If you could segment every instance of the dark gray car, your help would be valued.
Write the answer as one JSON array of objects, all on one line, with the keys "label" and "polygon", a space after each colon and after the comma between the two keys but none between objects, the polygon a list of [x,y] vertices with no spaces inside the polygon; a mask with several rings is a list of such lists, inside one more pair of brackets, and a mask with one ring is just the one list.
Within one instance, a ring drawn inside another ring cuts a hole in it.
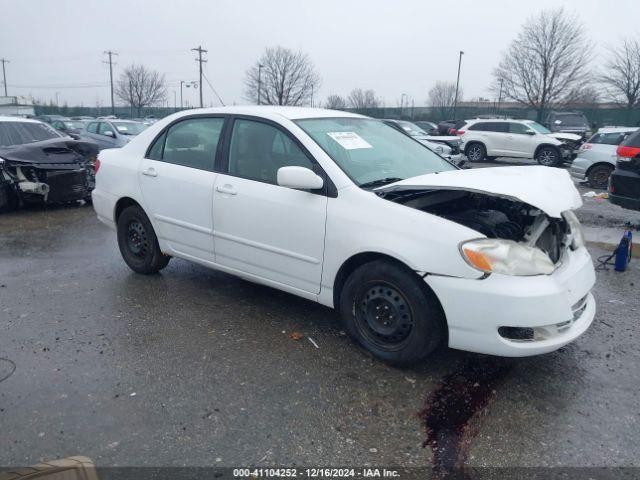
[{"label": "dark gray car", "polygon": [[100,150],[108,148],[120,148],[127,144],[131,139],[143,131],[147,126],[141,123],[128,120],[111,119],[107,120],[98,120],[92,121],[87,124],[86,131],[83,135],[98,143]]}]

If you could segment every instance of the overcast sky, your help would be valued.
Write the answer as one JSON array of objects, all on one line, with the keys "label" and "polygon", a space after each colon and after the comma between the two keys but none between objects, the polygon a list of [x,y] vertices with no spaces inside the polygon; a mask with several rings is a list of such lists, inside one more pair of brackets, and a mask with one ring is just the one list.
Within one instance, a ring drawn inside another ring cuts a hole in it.
[{"label": "overcast sky", "polygon": [[[640,18],[640,1],[636,0],[546,0],[524,1],[458,0],[450,2],[418,0],[245,0],[126,0],[0,0],[0,57],[7,58],[7,82],[10,95],[31,95],[46,102],[55,98],[57,91],[60,104],[95,106],[98,102],[105,106],[109,104],[108,69],[103,51],[110,49],[119,53],[115,70],[116,78],[124,66],[136,62],[165,73],[169,88],[169,104],[173,106],[175,90],[179,98],[179,80],[197,80],[197,64],[191,48],[201,45],[208,50],[205,73],[226,104],[244,103],[243,86],[245,72],[259,57],[265,47],[279,45],[307,52],[322,77],[322,87],[317,96],[322,101],[331,93],[345,95],[355,87],[374,89],[387,106],[395,106],[404,92],[414,99],[416,105],[425,105],[428,89],[438,80],[455,81],[459,49],[464,51],[460,83],[466,98],[490,97],[491,71],[527,17],[542,9],[562,5],[570,12],[580,17],[596,47],[594,65],[605,56],[607,47],[636,31],[633,20]],[[210,88],[204,83],[205,104],[218,103]],[[194,106],[198,95],[191,89],[184,89],[184,97]]]}]

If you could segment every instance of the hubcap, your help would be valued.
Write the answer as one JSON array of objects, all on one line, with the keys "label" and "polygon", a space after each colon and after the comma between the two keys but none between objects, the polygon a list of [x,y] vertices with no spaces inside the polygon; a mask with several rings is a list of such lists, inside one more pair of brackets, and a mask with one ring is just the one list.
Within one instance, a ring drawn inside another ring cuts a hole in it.
[{"label": "hubcap", "polygon": [[361,333],[371,341],[383,348],[392,349],[401,345],[403,341],[407,339],[413,327],[413,321],[408,303],[402,294],[394,288],[388,285],[378,284],[368,289],[360,299],[359,306],[356,310],[356,322]]},{"label": "hubcap", "polygon": [[130,252],[135,256],[139,258],[143,258],[147,255],[148,249],[148,241],[146,231],[141,223],[136,220],[134,220],[129,223],[127,230],[127,246]]}]

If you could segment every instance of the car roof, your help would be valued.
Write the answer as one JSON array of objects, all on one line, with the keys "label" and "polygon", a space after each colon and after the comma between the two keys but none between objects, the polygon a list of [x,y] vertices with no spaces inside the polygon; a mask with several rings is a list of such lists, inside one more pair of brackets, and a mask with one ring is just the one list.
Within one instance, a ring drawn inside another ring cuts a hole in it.
[{"label": "car roof", "polygon": [[193,114],[227,114],[250,115],[260,116],[271,115],[277,115],[285,118],[291,120],[310,118],[331,118],[340,117],[363,118],[369,118],[361,115],[343,111],[306,107],[254,105],[239,106],[219,107],[197,109],[180,112],[186,115]]},{"label": "car roof", "polygon": [[38,120],[25,118],[24,117],[2,116],[0,114],[0,122],[14,122],[35,123],[42,123],[42,122]]},{"label": "car roof", "polygon": [[603,127],[599,129],[598,129],[597,133],[611,133],[628,132],[632,132],[638,130],[638,127]]}]

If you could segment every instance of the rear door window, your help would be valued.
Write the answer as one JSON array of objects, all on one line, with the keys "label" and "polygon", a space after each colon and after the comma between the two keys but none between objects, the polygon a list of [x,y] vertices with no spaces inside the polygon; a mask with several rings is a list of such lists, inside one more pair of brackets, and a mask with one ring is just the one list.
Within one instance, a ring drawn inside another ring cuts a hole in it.
[{"label": "rear door window", "polygon": [[468,130],[480,131],[495,132],[506,133],[508,130],[508,122],[480,122],[470,126]]},{"label": "rear door window", "polygon": [[633,132],[612,132],[610,133],[597,133],[590,138],[586,143],[596,144],[611,145],[617,146],[625,140]]}]

